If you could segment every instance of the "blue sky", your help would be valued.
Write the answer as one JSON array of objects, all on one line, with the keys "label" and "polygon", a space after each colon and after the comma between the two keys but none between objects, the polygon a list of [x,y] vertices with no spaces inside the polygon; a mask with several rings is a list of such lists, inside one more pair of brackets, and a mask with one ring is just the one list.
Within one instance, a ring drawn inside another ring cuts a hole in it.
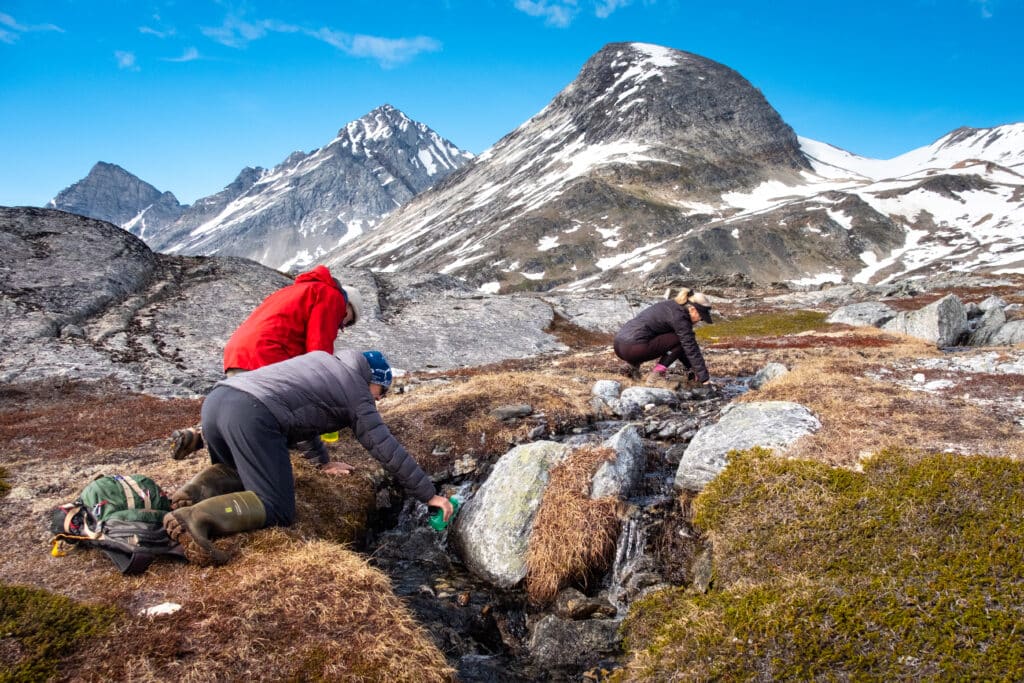
[{"label": "blue sky", "polygon": [[294,150],[309,151],[332,140],[339,127],[388,102],[462,147],[478,154],[545,106],[605,43],[620,41],[650,42],[703,55],[734,68],[758,88],[798,134],[836,145],[861,155],[886,159],[931,142],[958,126],[986,127],[1024,120],[1024,0],[703,0],[337,0],[333,2],[137,0],[0,0],[0,205],[42,205],[101,160],[117,164],[186,203],[221,190],[246,166],[273,167]]}]

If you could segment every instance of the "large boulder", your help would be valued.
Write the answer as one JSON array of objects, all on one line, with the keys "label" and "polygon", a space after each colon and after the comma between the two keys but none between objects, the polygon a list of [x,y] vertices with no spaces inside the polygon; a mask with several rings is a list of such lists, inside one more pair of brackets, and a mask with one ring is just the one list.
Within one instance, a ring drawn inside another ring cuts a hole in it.
[{"label": "large boulder", "polygon": [[683,454],[675,478],[675,485],[678,489],[700,491],[727,466],[729,451],[747,449],[757,446],[783,451],[799,438],[817,431],[821,426],[819,420],[804,406],[797,403],[778,401],[733,404],[724,409],[718,422],[703,428],[697,433]]},{"label": "large boulder", "polygon": [[1017,320],[1006,323],[991,337],[990,345],[1001,346],[1009,346],[1019,344],[1024,342],[1024,320]]},{"label": "large boulder", "polygon": [[879,302],[863,302],[844,306],[836,310],[826,318],[826,322],[833,324],[844,324],[852,326],[872,326],[877,327],[894,318],[898,313],[886,304]]},{"label": "large boulder", "polygon": [[957,344],[961,336],[967,329],[967,316],[965,306],[956,295],[950,294],[916,311],[899,313],[896,317],[883,325],[882,329],[892,331],[926,340],[940,347],[949,347]]},{"label": "large boulder", "polygon": [[995,337],[1006,322],[1006,316],[1002,307],[996,306],[991,306],[983,310],[985,311],[978,321],[974,331],[970,333],[967,340],[967,344],[971,346],[981,346],[990,345]]},{"label": "large boulder", "polygon": [[490,475],[472,498],[468,500],[454,523],[451,539],[467,567],[477,575],[500,587],[511,588],[526,576],[526,553],[535,515],[548,483],[550,470],[564,459],[569,451],[569,446],[549,441],[537,441],[516,447],[501,457],[495,465]]},{"label": "large boulder", "polygon": [[590,497],[594,499],[606,497],[624,498],[628,496],[641,480],[646,464],[644,449],[639,430],[635,425],[626,425],[602,445],[615,449],[616,455],[614,459],[602,463],[592,479]]},{"label": "large boulder", "polygon": [[620,398],[611,405],[612,409],[615,414],[625,419],[633,419],[642,414],[645,407],[649,405],[677,405],[680,401],[679,395],[674,391],[662,388],[630,387],[621,392]]},{"label": "large boulder", "polygon": [[766,383],[789,372],[785,365],[775,362],[769,362],[762,368],[755,373],[748,382],[748,388],[755,390],[759,389]]}]

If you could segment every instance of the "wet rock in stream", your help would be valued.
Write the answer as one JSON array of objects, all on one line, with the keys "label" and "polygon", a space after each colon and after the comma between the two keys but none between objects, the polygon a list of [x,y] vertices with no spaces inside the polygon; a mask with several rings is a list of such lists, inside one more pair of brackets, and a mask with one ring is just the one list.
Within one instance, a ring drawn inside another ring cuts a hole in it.
[{"label": "wet rock in stream", "polygon": [[[437,533],[426,525],[426,508],[408,499],[399,513],[381,516],[384,526],[369,543],[372,562],[391,576],[394,587],[454,666],[461,682],[578,680],[588,669],[615,669],[620,647],[618,629],[632,601],[660,587],[688,584],[695,577],[691,565],[704,549],[703,541],[688,523],[688,511],[673,486],[679,457],[697,430],[714,422],[730,396],[714,391],[679,391],[676,399],[644,391],[630,394],[640,400],[628,400],[631,418],[596,421],[570,434],[548,435],[549,442],[531,445],[560,452],[588,445],[612,445],[618,455],[592,481],[592,491],[620,498],[624,506],[622,526],[611,568],[602,576],[590,577],[588,584],[564,587],[552,604],[542,608],[530,604],[517,580],[499,587],[467,570],[463,553],[467,538],[456,529],[470,518],[461,518],[449,531]],[[459,486],[439,484],[443,496],[455,494],[465,503],[460,517],[484,500],[478,497],[484,484],[503,470],[500,459],[494,466],[447,476]],[[602,386],[594,399],[619,405],[618,387]],[[711,566],[702,569],[705,590]],[[541,458],[552,467],[561,457]]]}]

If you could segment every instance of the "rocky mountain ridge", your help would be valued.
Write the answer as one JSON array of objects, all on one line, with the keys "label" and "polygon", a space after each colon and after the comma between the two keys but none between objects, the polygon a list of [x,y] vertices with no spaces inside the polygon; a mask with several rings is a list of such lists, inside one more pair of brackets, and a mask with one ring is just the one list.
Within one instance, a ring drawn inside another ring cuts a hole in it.
[{"label": "rocky mountain ridge", "polygon": [[196,201],[192,206],[169,205],[173,195],[160,196],[157,190],[122,169],[99,163],[89,177],[58,194],[51,207],[115,223],[141,237],[156,251],[185,255],[222,255],[247,257],[280,270],[300,269],[316,261],[326,252],[372,228],[380,218],[464,164],[472,157],[422,123],[415,122],[390,105],[383,105],[343,127],[330,143],[309,153],[295,152],[273,169],[245,168],[224,190]]},{"label": "rocky mountain ridge", "polygon": [[622,289],[673,278],[701,282],[738,272],[758,282],[787,281],[798,287],[845,281],[880,282],[901,276],[938,274],[952,267],[997,273],[1024,271],[1024,175],[1024,123],[988,129],[958,129],[932,144],[888,161],[866,159],[825,144],[796,137],[758,91],[730,69],[695,55],[648,44],[609,44],[589,61],[578,77],[544,109],[457,174],[386,218],[371,239],[343,246],[324,261],[395,270],[434,270],[456,275],[484,291]]}]

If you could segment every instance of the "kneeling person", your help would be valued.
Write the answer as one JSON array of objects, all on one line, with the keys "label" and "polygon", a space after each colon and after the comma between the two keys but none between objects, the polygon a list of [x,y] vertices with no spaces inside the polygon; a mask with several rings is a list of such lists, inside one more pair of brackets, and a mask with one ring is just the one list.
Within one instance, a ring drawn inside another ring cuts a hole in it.
[{"label": "kneeling person", "polygon": [[[355,437],[411,495],[430,506],[443,508],[445,521],[453,514],[450,501],[438,495],[429,477],[391,434],[374,405],[391,385],[391,370],[383,356],[375,351],[363,353],[344,349],[337,356],[318,350],[227,379],[216,384],[204,402],[201,413],[205,439],[214,468],[236,470],[241,490],[213,496],[167,513],[163,523],[170,536],[183,545],[190,560],[204,564],[227,562],[228,556],[213,546],[210,537],[276,525],[287,526],[294,522],[296,505],[289,444],[350,426]],[[329,463],[321,469],[332,475],[349,471],[344,463]]]}]

